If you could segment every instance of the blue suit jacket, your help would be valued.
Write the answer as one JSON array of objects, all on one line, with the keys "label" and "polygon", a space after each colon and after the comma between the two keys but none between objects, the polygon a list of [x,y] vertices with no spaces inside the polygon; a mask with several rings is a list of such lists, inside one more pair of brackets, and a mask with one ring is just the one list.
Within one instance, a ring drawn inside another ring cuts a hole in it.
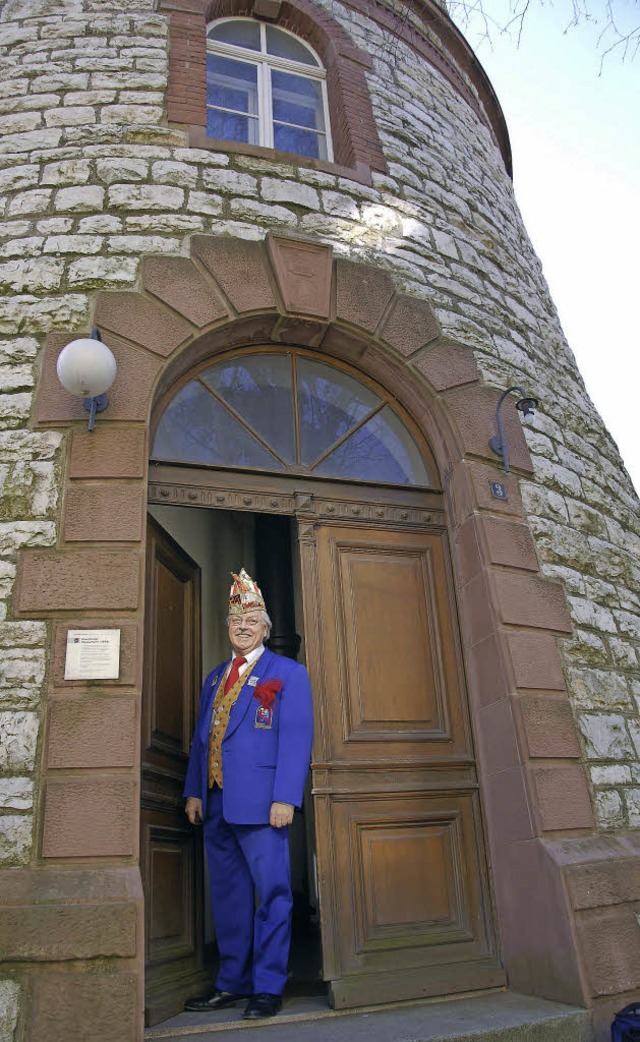
[{"label": "blue suit jacket", "polygon": [[[309,768],[313,730],[313,719],[309,676],[304,666],[266,649],[253,668],[249,679],[258,683],[272,679],[282,679],[282,687],[275,697],[267,727],[258,701],[254,696],[255,687],[245,682],[231,711],[228,726],[222,743],[223,815],[232,824],[268,824],[271,805],[275,801],[301,806],[305,783]],[[213,669],[206,679],[201,692],[199,715],[194,734],[185,783],[184,796],[201,798],[206,813],[208,786],[208,752],[213,703],[229,661]]]}]

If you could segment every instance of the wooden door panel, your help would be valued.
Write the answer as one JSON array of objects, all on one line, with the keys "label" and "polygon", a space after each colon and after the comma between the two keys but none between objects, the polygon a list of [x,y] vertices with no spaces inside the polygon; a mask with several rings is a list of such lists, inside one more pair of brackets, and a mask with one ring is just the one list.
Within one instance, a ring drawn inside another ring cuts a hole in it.
[{"label": "wooden door panel", "polygon": [[343,972],[383,968],[392,952],[395,968],[430,964],[435,961],[458,962],[488,953],[486,914],[480,884],[481,872],[476,853],[478,842],[475,799],[472,794],[406,795],[402,797],[331,801],[332,835],[349,840],[338,847],[337,899],[344,925],[340,932],[340,962]]},{"label": "wooden door panel", "polygon": [[148,942],[148,962],[149,966],[192,955],[196,942],[194,917],[183,915],[183,908],[194,904],[193,882],[195,875],[193,835],[191,829],[147,825],[147,846],[149,857],[147,898],[151,906],[149,919]]},{"label": "wooden door panel", "polygon": [[190,740],[194,725],[200,682],[200,574],[198,566],[160,526],[150,520],[148,528],[145,616],[145,653],[142,721],[141,820],[141,868],[145,900],[145,1017],[150,1026],[182,1010],[185,996],[205,984],[202,925],[203,895],[203,870],[200,834],[186,823],[182,794]]},{"label": "wooden door panel", "polygon": [[[446,569],[441,533],[421,534],[338,525],[322,527],[318,533],[319,589],[322,615],[326,681],[332,704],[341,711],[330,715],[329,741],[331,757],[350,759],[360,757],[392,760],[410,757],[471,758],[470,735],[463,700],[460,660],[450,601],[450,578]],[[428,745],[437,742],[437,752]]]},{"label": "wooden door panel", "polygon": [[303,527],[302,559],[306,596],[315,598],[304,619],[310,648],[317,648],[321,666],[311,661],[318,722],[313,769],[324,968],[334,1006],[344,1007],[504,985],[505,977],[496,954],[477,785],[452,584],[443,530],[339,521]]}]

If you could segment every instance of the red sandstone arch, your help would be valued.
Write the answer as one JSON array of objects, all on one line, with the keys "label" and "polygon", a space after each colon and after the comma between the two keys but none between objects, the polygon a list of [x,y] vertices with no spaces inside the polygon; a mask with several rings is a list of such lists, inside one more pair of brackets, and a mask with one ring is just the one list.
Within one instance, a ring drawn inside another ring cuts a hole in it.
[{"label": "red sandstone arch", "polygon": [[[118,373],[109,408],[89,435],[82,404],[61,392],[55,373],[56,359],[69,334],[47,336],[35,414],[35,425],[70,429],[60,538],[56,548],[22,552],[14,605],[15,617],[50,619],[54,630],[48,704],[42,836],[36,854],[40,868],[100,858],[101,865],[81,873],[92,887],[135,863],[137,847],[137,707],[139,699],[143,612],[141,600],[149,423],[155,402],[186,370],[232,346],[273,343],[302,345],[345,360],[368,373],[401,400],[432,446],[445,492],[468,678],[504,962],[513,988],[586,1005],[585,953],[574,940],[572,900],[563,880],[565,869],[551,841],[558,832],[590,833],[591,809],[555,639],[572,630],[562,587],[539,576],[532,537],[524,518],[517,476],[500,474],[488,448],[498,391],[481,385],[471,350],[443,339],[430,303],[398,292],[388,271],[334,257],[330,246],[272,235],[263,242],[199,235],[192,238],[190,257],[149,257],[143,261],[140,291],[99,293],[93,318],[117,357]],[[105,619],[123,629],[122,679],[100,685],[101,698],[63,681],[63,644],[68,625],[105,625]],[[134,936],[141,895],[132,892],[131,938],[112,954],[119,969],[142,974],[140,945]],[[532,471],[519,421],[507,419],[513,467],[524,476]],[[90,740],[107,708],[110,726],[100,746]],[[491,499],[489,480],[504,480],[509,499]],[[81,930],[81,919],[69,908],[69,931]],[[97,953],[106,949],[100,926],[93,933]],[[540,901],[547,915],[534,913]]]}]

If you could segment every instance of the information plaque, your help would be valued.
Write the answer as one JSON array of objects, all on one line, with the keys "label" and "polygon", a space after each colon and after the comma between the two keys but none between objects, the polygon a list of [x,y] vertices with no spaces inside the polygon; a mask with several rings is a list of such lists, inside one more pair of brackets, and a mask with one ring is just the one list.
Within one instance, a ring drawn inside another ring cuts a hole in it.
[{"label": "information plaque", "polygon": [[68,630],[67,637],[64,680],[96,680],[119,679],[120,653],[120,629],[85,629],[81,630]]}]

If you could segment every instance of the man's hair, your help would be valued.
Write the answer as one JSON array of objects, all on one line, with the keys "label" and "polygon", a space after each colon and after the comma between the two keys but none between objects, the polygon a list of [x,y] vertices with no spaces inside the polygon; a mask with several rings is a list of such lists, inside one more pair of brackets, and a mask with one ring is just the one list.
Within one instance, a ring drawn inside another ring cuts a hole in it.
[{"label": "man's hair", "polygon": [[[266,633],[264,639],[268,640],[270,636],[272,630],[273,624],[266,610],[260,610],[260,616],[266,627]],[[236,615],[228,615],[226,621],[228,625],[232,617],[236,617]],[[245,613],[249,615],[249,612]]]}]

